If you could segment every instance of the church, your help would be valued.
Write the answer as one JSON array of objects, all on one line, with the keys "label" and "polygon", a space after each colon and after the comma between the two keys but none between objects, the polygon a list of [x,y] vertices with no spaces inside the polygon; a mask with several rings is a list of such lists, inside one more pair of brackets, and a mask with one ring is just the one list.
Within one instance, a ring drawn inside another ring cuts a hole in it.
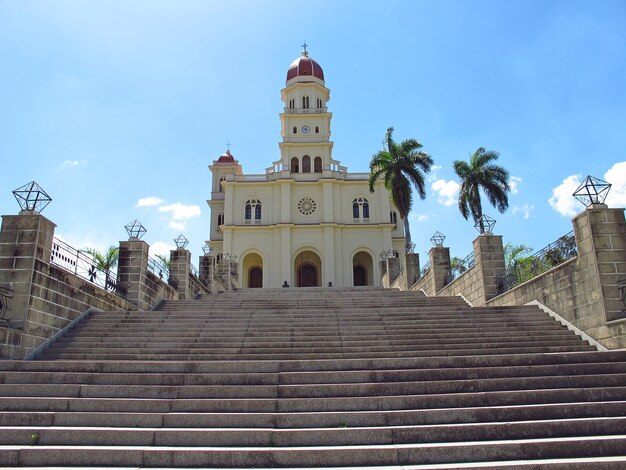
[{"label": "church", "polygon": [[302,54],[288,67],[285,86],[280,93],[285,107],[280,115],[281,125],[280,160],[274,161],[264,174],[245,174],[241,164],[228,150],[209,166],[212,173],[211,199],[207,201],[211,210],[210,238],[207,242],[214,252],[237,256],[239,285],[244,288],[281,287],[286,283],[292,287],[351,286],[381,286],[381,274],[378,261],[381,253],[394,249],[401,253],[405,245],[403,222],[392,202],[382,180],[377,181],[373,194],[368,189],[368,173],[351,173],[332,155],[331,126],[332,113],[327,110],[331,92],[325,85],[324,72],[320,65],[308,55],[305,44]]}]

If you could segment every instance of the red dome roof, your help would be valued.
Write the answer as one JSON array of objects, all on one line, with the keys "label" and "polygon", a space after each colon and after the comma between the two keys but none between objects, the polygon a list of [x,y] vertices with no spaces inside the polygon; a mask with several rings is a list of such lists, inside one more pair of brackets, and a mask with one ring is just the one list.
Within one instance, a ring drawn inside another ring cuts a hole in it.
[{"label": "red dome roof", "polygon": [[224,154],[221,155],[217,161],[217,163],[224,163],[226,164],[235,163],[235,159],[232,155],[228,149]]},{"label": "red dome roof", "polygon": [[306,51],[302,53],[302,55],[292,62],[287,73],[287,81],[288,81],[299,76],[312,76],[324,81],[324,74],[322,68],[318,63],[309,57]]}]

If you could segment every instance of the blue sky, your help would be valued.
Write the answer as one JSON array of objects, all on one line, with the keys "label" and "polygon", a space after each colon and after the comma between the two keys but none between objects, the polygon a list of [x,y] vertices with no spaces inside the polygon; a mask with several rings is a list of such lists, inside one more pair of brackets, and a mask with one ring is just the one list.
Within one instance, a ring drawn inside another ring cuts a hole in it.
[{"label": "blue sky", "polygon": [[[127,237],[123,225],[136,218],[149,230],[144,239],[160,252],[181,232],[189,239],[195,265],[209,231],[210,163],[224,151],[227,141],[247,173],[260,173],[279,157],[281,92],[289,64],[298,56],[306,39],[311,57],[322,65],[331,94],[333,155],[353,172],[367,172],[370,157],[380,149],[386,128],[394,125],[396,139],[417,138],[436,161],[424,202],[416,198],[411,218],[412,234],[419,253],[428,252],[431,236],[437,229],[445,234],[453,256],[466,256],[477,231],[458,214],[453,160],[466,158],[480,146],[500,152],[500,162],[515,179],[508,212],[500,215],[489,206],[484,211],[497,219],[495,232],[514,244],[525,243],[537,250],[571,230],[570,218],[584,208],[569,196],[587,173],[614,183],[608,205],[625,207],[626,201],[626,1],[614,1],[336,1],[300,2],[274,1],[58,1],[0,0],[0,214],[15,214],[19,209],[10,191],[34,179],[55,199],[43,214],[57,224],[57,233],[75,247],[105,248]],[[148,197],[158,204],[141,205]]]}]

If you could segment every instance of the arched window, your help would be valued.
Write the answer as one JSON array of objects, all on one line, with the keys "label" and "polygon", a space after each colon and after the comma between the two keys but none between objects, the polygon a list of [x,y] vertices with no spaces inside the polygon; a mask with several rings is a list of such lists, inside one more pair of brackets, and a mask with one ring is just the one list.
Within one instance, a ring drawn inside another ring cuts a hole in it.
[{"label": "arched window", "polygon": [[297,134],[297,128],[295,125],[292,130],[293,134]]},{"label": "arched window", "polygon": [[317,98],[317,109],[322,109],[323,107],[323,103],[321,99],[319,98]]},{"label": "arched window", "polygon": [[354,198],[352,206],[353,222],[358,223],[368,223],[370,217],[369,208],[369,204],[368,200],[362,197],[359,197],[355,199]]},{"label": "arched window", "polygon": [[315,133],[318,134],[319,134],[319,126],[316,126],[315,129]]},{"label": "arched window", "polygon": [[309,109],[309,97],[307,96],[303,96],[302,99],[302,108],[305,109]]},{"label": "arched window", "polygon": [[289,109],[294,109],[295,107],[295,98],[294,100],[293,98],[289,100],[289,104],[288,105]]},{"label": "arched window", "polygon": [[224,191],[223,186],[223,182],[226,181],[226,176],[222,176],[219,181],[218,184],[218,190],[219,192],[223,192]]},{"label": "arched window", "polygon": [[390,214],[390,223],[397,225],[397,215],[396,211],[391,211]]},{"label": "arched window", "polygon": [[304,155],[302,159],[302,172],[305,173],[310,173],[311,171],[311,160],[310,156],[306,155]]},{"label": "arched window", "polygon": [[299,161],[297,157],[293,157],[291,160],[291,172],[294,173],[299,173]]},{"label": "arched window", "polygon": [[319,173],[323,172],[322,171],[322,158],[318,156],[319,157],[315,157],[314,162],[314,172]]},{"label": "arched window", "polygon": [[[256,199],[249,199],[245,205],[244,219],[246,224],[251,224],[253,220],[255,224],[260,224],[262,217],[262,205],[260,200]],[[254,220],[253,218],[254,213]]]},{"label": "arched window", "polygon": [[224,213],[219,213],[218,216],[217,221],[217,225],[220,226],[224,224]]}]

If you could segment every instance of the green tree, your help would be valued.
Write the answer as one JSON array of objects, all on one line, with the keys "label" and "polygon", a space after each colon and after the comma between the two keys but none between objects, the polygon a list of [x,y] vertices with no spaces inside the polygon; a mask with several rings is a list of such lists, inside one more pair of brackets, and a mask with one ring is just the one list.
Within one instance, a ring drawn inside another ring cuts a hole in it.
[{"label": "green tree", "polygon": [[81,250],[91,256],[95,266],[98,270],[106,273],[115,268],[117,265],[119,257],[119,247],[110,246],[107,251],[103,253],[91,248]]},{"label": "green tree", "polygon": [[160,261],[163,265],[165,267],[169,270],[170,268],[170,259],[167,257],[163,255],[159,254],[155,254],[154,257]]},{"label": "green tree", "polygon": [[453,274],[457,277],[467,271],[468,267],[465,265],[464,260],[459,257],[454,256],[450,260],[450,267]]},{"label": "green tree", "polygon": [[505,264],[507,271],[509,271],[522,262],[526,257],[526,255],[532,252],[532,248],[525,244],[515,245],[509,242],[507,242],[504,247],[504,252]]},{"label": "green tree", "polygon": [[493,151],[487,151],[480,146],[467,162],[458,160],[453,163],[454,170],[461,180],[461,186],[459,195],[458,206],[461,213],[466,221],[471,213],[475,223],[479,224],[481,235],[485,230],[482,218],[483,214],[480,192],[482,190],[490,202],[500,213],[504,213],[508,207],[509,175],[508,171],[493,162],[498,159],[498,153]]},{"label": "green tree", "polygon": [[403,219],[407,248],[411,246],[411,237],[408,216],[412,208],[412,190],[411,186],[415,187],[421,199],[425,199],[426,194],[425,189],[424,173],[430,172],[433,162],[431,156],[420,150],[422,146],[416,139],[408,139],[398,143],[393,140],[393,126],[387,129],[385,141],[386,148],[373,155],[370,164],[369,189],[373,194],[375,185],[379,177],[383,177],[385,186],[390,191],[392,200],[400,215]]}]

